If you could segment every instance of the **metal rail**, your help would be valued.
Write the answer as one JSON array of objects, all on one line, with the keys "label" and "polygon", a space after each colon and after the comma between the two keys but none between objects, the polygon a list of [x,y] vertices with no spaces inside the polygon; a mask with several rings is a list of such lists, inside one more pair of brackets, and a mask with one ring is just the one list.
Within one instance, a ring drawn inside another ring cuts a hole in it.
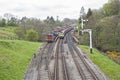
[{"label": "metal rail", "polygon": [[95,74],[95,73],[87,63],[83,58],[83,56],[78,53],[80,53],[76,46],[74,44],[73,47],[79,57],[85,65],[85,66],[92,75],[92,76],[94,79],[95,80],[99,80],[98,76]]},{"label": "metal rail", "polygon": [[[77,58],[74,57],[76,57],[75,54],[76,52],[77,54],[79,57],[79,58],[82,62],[86,68],[87,70],[91,75],[94,80],[99,80],[99,79],[96,75],[95,73],[90,67],[87,63],[83,58],[84,57],[80,55],[80,52],[74,44],[70,43],[69,45],[68,43],[70,50],[71,50],[71,54],[75,63],[78,70],[82,78],[82,80],[86,80],[86,77],[83,70],[82,69],[79,63],[78,62]],[[71,37],[69,33],[68,38],[69,38],[68,42],[69,44],[69,40],[71,40],[70,37]]]},{"label": "metal rail", "polygon": [[85,60],[86,59],[83,59],[83,57],[80,53],[80,52],[77,47],[73,44],[72,45],[73,49],[74,49],[79,57],[79,59],[83,60],[81,61],[85,64],[85,66],[91,74],[94,79],[95,80],[99,80],[99,78],[98,77],[88,64]]},{"label": "metal rail", "polygon": [[85,75],[83,72],[83,71],[78,62],[76,58],[74,57],[76,57],[72,47],[71,47],[69,43],[68,46],[70,50],[72,57],[74,61],[79,73],[81,76],[82,80],[86,80]]},{"label": "metal rail", "polygon": [[29,66],[27,70],[25,75],[24,80],[33,80],[34,78],[33,79],[34,74],[33,70],[38,70],[38,67],[40,67],[40,64],[39,64],[42,59],[43,58],[39,57],[43,55],[43,51],[45,50],[48,45],[47,43],[43,45],[43,48],[40,48],[40,49],[42,53],[40,55],[39,51],[36,53],[34,55],[29,64]]},{"label": "metal rail", "polygon": [[[62,74],[63,76],[63,78],[61,79],[66,80],[70,80],[69,77],[68,70],[67,69],[67,65],[64,54],[63,53],[63,49],[62,51],[63,47],[62,45],[63,43],[63,39],[58,39],[57,47],[55,57],[54,70],[54,76],[53,80],[60,80],[59,75]],[[62,73],[60,73],[59,69],[62,68]],[[62,64],[60,66],[59,64],[61,63],[59,63],[61,60]]]},{"label": "metal rail", "polygon": [[[79,76],[80,76],[79,79],[81,78],[83,80],[100,80],[103,78],[100,78],[97,74],[96,76],[95,69],[94,71],[92,66],[92,69],[90,64],[89,66],[89,61],[87,61],[87,58],[86,60],[82,54],[81,54],[79,50],[74,43],[73,39],[72,41],[72,37],[70,33],[69,31],[65,36],[65,38],[63,39],[59,39],[61,38],[56,39],[56,41],[52,43],[47,43],[41,48],[39,52],[41,52],[41,54],[38,54],[38,53],[34,55],[33,59],[31,59],[31,62],[26,73],[25,78],[24,80],[72,80],[74,79],[70,76],[71,74],[69,70],[73,67],[73,66],[69,66],[71,65],[67,62],[70,60],[71,60],[71,55],[74,62],[73,64],[75,64],[74,66],[76,69],[75,68],[74,73],[77,69],[78,72],[77,73],[77,77]],[[69,48],[70,52],[69,50],[70,54],[71,52],[70,56],[68,56],[67,55],[68,59],[67,61],[66,56],[65,54],[67,54],[64,50],[64,46],[63,48],[64,43],[67,43],[68,44],[67,51]],[[104,80],[106,80],[106,79],[102,79]],[[76,77],[75,75],[74,78]],[[45,77],[44,75],[45,73]],[[79,78],[75,78],[77,79]],[[54,48],[56,49],[53,49]]]},{"label": "metal rail", "polygon": [[[66,80],[70,80],[68,71],[67,66],[66,60],[65,59],[65,55],[63,54],[63,50],[61,50],[61,54],[62,62],[62,66],[63,70],[62,68],[63,72],[63,79]],[[63,45],[62,47],[63,43],[63,40],[61,40],[61,49],[63,49]]]},{"label": "metal rail", "polygon": [[40,77],[41,72],[40,74],[40,69],[42,65],[42,64],[46,63],[46,70],[48,66],[47,57],[47,51],[48,53],[47,49],[48,51],[50,47],[50,44],[48,43],[41,49],[44,49],[40,52],[42,52],[39,59],[36,59],[39,61],[37,62],[38,64],[37,68],[38,72],[37,80],[41,80],[41,75]]},{"label": "metal rail", "polygon": [[58,58],[59,54],[58,56],[59,50],[59,41],[58,39],[57,47],[55,55],[55,59],[54,68],[54,75],[53,80],[59,80],[59,69],[58,66],[59,68]]}]

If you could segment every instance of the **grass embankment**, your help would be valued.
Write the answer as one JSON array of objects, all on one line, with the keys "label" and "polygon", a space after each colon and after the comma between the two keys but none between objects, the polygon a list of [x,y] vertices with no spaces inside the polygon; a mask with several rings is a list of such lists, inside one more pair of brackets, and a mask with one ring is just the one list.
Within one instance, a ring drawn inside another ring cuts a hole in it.
[{"label": "grass embankment", "polygon": [[14,31],[16,28],[17,27],[14,27],[10,26],[12,27],[8,26],[6,27],[0,27],[0,36],[1,40],[3,38],[12,38],[10,37],[18,38]]},{"label": "grass embankment", "polygon": [[120,65],[119,65],[113,61],[108,58],[108,57],[101,54],[98,50],[94,49],[93,50],[93,54],[90,54],[89,47],[87,46],[80,45],[82,46],[80,46],[84,52],[88,53],[88,55],[89,55],[91,60],[100,67],[101,70],[112,80],[120,80]]},{"label": "grass embankment", "polygon": [[36,50],[38,49],[41,44],[42,43],[37,43],[24,41],[14,40],[0,40],[0,80],[23,80],[24,75],[26,71],[27,65],[28,67],[29,62],[31,59]]}]

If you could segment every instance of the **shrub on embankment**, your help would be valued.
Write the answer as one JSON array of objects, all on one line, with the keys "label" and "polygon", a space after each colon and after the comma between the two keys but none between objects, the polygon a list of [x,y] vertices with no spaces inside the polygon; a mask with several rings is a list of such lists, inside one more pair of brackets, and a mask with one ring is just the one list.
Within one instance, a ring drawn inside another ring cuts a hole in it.
[{"label": "shrub on embankment", "polygon": [[38,49],[41,44],[42,43],[37,43],[24,41],[14,40],[0,40],[0,80],[21,80],[25,77],[24,76],[25,73],[30,60],[31,60],[32,56],[37,49]]}]

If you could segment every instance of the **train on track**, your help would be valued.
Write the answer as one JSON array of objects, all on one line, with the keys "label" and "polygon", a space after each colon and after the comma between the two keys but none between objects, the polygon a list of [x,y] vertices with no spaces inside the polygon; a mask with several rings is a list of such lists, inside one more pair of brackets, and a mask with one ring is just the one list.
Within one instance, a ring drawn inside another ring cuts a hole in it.
[{"label": "train on track", "polygon": [[58,37],[61,39],[63,39],[65,35],[64,32],[59,32]]},{"label": "train on track", "polygon": [[68,27],[64,29],[57,28],[57,30],[53,31],[46,36],[46,42],[51,43],[49,42],[53,42],[57,40],[57,38],[63,39],[67,32],[71,31],[73,28],[74,27]]},{"label": "train on track", "polygon": [[55,40],[55,36],[51,33],[46,36],[46,40],[49,44],[49,42],[53,42]]}]

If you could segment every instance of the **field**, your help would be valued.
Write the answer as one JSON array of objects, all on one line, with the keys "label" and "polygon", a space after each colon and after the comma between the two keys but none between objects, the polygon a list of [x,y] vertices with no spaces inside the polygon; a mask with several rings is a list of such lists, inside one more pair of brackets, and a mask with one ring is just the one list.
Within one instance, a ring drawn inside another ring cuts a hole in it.
[{"label": "field", "polygon": [[42,43],[22,41],[16,40],[0,40],[0,80],[22,80],[24,77],[25,72],[30,60],[31,60],[31,58],[35,52],[40,46]]},{"label": "field", "polygon": [[111,60],[106,56],[105,57],[102,53],[101,55],[101,52],[97,51],[99,50],[93,49],[93,54],[90,54],[89,49],[89,48],[90,47],[81,45],[80,47],[81,47],[83,51],[85,51],[86,54],[87,52],[89,56],[92,61],[99,66],[102,71],[112,80],[120,80],[120,65]]}]

